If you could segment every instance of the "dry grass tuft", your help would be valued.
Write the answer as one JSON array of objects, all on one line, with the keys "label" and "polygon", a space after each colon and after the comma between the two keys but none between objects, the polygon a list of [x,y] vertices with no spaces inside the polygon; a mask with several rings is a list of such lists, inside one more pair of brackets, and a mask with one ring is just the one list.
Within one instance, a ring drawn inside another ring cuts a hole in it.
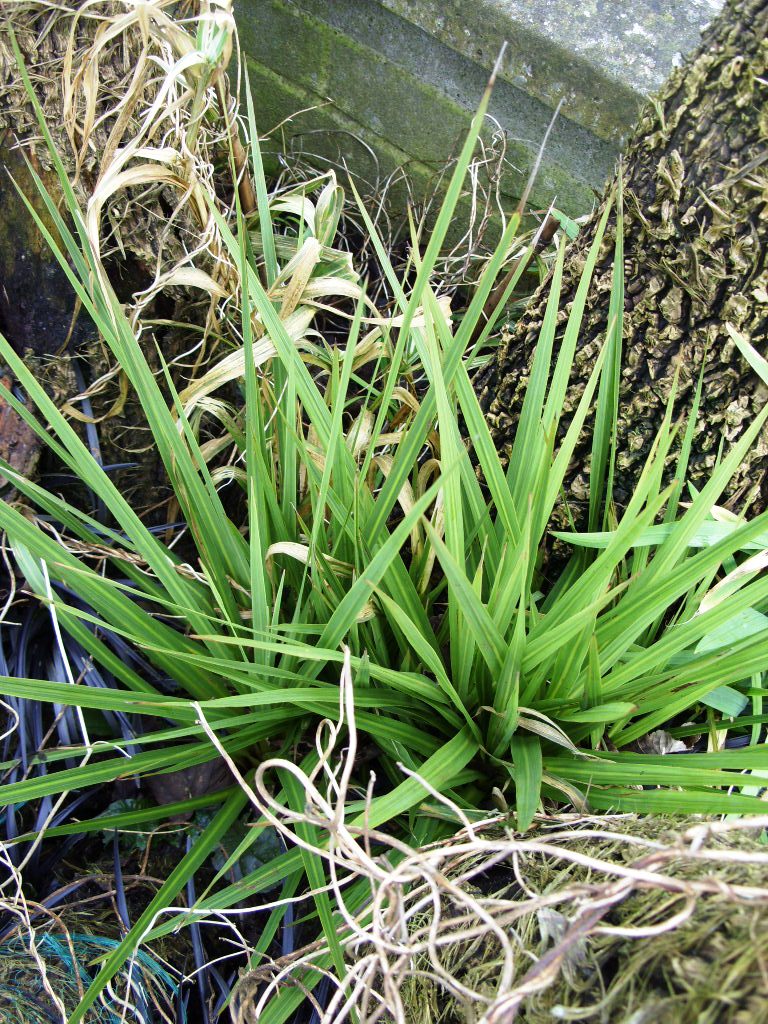
[{"label": "dry grass tuft", "polygon": [[538,1024],[558,1020],[697,1023],[759,1021],[768,993],[768,890],[765,885],[766,848],[755,839],[758,822],[702,823],[680,832],[667,819],[629,815],[588,819],[561,817],[539,820],[530,841],[511,840],[509,855],[486,871],[481,854],[475,866],[481,870],[470,879],[460,857],[446,868],[492,911],[495,922],[517,936],[519,965],[505,997],[498,990],[499,974],[504,965],[503,947],[490,933],[447,945],[440,960],[443,968],[476,997],[468,1000],[446,992],[423,958],[404,985],[409,1024],[446,1024],[482,1020],[499,1023],[518,1019]]},{"label": "dry grass tuft", "polygon": [[[348,968],[342,977],[328,970],[327,947],[316,943],[276,962],[265,962],[243,978],[231,1013],[235,1024],[258,1022],[275,993],[285,986],[303,985],[311,968],[321,969],[332,982],[331,996],[321,1015],[322,1024],[336,1024],[356,1018],[365,1024],[511,1024],[516,1020],[676,1021],[685,1024],[759,1021],[768,988],[768,848],[755,838],[768,819],[698,822],[679,833],[669,820],[655,817],[558,815],[538,817],[527,835],[516,834],[503,816],[470,822],[462,810],[421,781],[429,796],[423,812],[456,819],[462,826],[450,839],[416,850],[375,829],[349,821],[350,782],[357,746],[351,671],[344,666],[339,722],[321,725],[316,742],[321,761],[310,777],[284,759],[264,762],[257,771],[253,787],[230,765],[255,807],[281,832],[287,844],[307,848],[326,862],[329,884],[345,918],[339,928]],[[269,776],[275,771],[290,772],[301,784],[307,799],[301,815],[276,800]],[[345,912],[344,891],[361,877],[370,885],[371,897],[362,913]],[[312,825],[323,838],[314,846],[301,837],[300,825]],[[333,752],[345,724],[350,735],[347,748]],[[201,715],[201,723],[226,760],[226,754]]]}]

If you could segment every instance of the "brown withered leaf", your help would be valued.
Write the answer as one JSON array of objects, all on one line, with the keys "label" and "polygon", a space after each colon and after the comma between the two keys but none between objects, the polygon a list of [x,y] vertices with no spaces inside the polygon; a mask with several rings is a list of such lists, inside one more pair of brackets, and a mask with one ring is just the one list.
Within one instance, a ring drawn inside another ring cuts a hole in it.
[{"label": "brown withered leaf", "polygon": [[[40,455],[41,442],[30,426],[22,418],[5,400],[0,397],[0,457],[4,460],[16,471],[26,477],[32,477]],[[1,379],[4,386],[10,390],[12,381],[4,375]],[[9,485],[8,481],[0,473],[0,490]]]},{"label": "brown withered leaf", "polygon": [[[222,759],[216,758],[201,764],[161,775],[151,776],[148,780],[150,792],[159,805],[164,805],[194,798],[209,793],[216,793],[231,786],[233,780],[226,765]],[[183,819],[189,815],[181,815]]]}]

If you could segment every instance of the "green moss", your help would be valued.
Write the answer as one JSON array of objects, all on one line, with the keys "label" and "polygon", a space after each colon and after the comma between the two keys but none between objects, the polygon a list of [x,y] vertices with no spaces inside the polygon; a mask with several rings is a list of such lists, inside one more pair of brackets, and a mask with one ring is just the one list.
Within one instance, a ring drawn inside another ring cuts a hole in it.
[{"label": "green moss", "polygon": [[295,83],[305,86],[320,94],[326,94],[331,31],[325,23],[304,14],[291,5],[275,0],[264,0],[257,5],[245,4],[239,9],[238,26],[240,45],[248,57]]},{"label": "green moss", "polygon": [[[270,135],[263,143],[266,167],[273,172],[279,168],[278,154],[287,151],[301,154],[320,168],[325,161],[338,169],[346,164],[367,193],[376,189],[399,168],[405,168],[413,186],[418,194],[425,195],[434,171],[351,117],[322,97],[296,85],[252,60],[247,60],[247,67],[256,103],[256,118],[260,133]],[[391,194],[391,199],[405,207],[408,191],[403,186]]]},{"label": "green moss", "polygon": [[472,119],[470,112],[432,87],[420,81],[406,70],[340,33],[332,33],[331,42],[328,93],[333,102],[360,123],[366,125],[378,135],[393,142],[401,149],[425,164],[443,165],[460,145]]}]

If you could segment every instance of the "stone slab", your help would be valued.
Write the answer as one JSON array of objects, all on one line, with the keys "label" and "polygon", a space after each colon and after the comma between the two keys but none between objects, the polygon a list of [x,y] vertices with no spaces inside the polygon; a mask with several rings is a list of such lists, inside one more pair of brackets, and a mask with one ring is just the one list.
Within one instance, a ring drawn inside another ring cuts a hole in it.
[{"label": "stone slab", "polygon": [[700,29],[722,8],[722,0],[507,0],[235,0],[235,11],[254,90],[260,131],[265,132],[291,114],[290,103],[303,114],[284,123],[272,148],[309,141],[317,156],[345,163],[365,177],[379,160],[381,173],[390,174],[394,160],[415,171],[415,190],[426,189],[430,178],[457,150],[503,42],[508,44],[489,112],[506,135],[508,162],[501,189],[511,203],[519,194],[556,105],[562,98],[563,108],[551,136],[533,196],[534,203],[543,206],[554,200],[573,216],[585,212],[607,175],[645,97],[662,82],[682,54],[696,45]]}]

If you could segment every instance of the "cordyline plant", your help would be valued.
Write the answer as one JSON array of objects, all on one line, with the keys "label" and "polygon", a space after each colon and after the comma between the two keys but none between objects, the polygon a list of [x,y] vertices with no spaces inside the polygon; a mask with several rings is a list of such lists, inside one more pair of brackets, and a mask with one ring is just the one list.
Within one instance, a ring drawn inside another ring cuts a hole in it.
[{"label": "cordyline plant", "polygon": [[[480,331],[480,318],[520,224],[512,216],[463,316],[453,320],[433,271],[458,201],[489,98],[484,96],[426,247],[414,233],[410,268],[398,278],[369,217],[360,209],[398,308],[387,318],[373,310],[361,285],[335,291],[358,298],[344,344],[300,349],[288,328],[300,304],[314,311],[332,286],[312,274],[330,254],[341,198],[336,186],[298,204],[298,246],[285,266],[286,236],[266,189],[250,103],[249,130],[257,213],[227,218],[213,194],[204,195],[238,285],[222,301],[222,314],[243,340],[218,375],[178,396],[154,377],[134,331],[98,262],[88,224],[56,155],[69,221],[37,182],[60,242],[36,219],[84,307],[140,399],[195,550],[185,561],[137,516],[9,343],[0,339],[0,353],[28,395],[29,408],[3,387],[2,396],[111,513],[111,527],[3,465],[2,471],[29,503],[0,506],[0,525],[29,589],[48,605],[55,623],[116,679],[114,690],[35,679],[3,678],[7,695],[80,709],[84,745],[46,751],[47,774],[8,785],[0,795],[3,806],[54,796],[124,777],[167,773],[206,762],[223,750],[245,775],[266,757],[298,758],[308,774],[318,762],[313,740],[319,720],[336,715],[344,659],[352,675],[357,732],[375,748],[379,785],[367,800],[365,777],[348,809],[351,826],[381,828],[416,845],[432,841],[449,827],[438,815],[414,814],[431,786],[469,816],[489,806],[494,788],[510,801],[519,829],[527,828],[543,799],[599,809],[695,814],[750,813],[765,808],[747,771],[768,769],[768,750],[759,740],[768,636],[767,515],[746,523],[718,512],[717,499],[768,417],[765,409],[723,459],[704,489],[681,502],[696,412],[676,430],[672,403],[630,502],[619,516],[610,499],[623,306],[621,196],[613,196],[618,220],[609,332],[581,402],[568,425],[560,422],[584,304],[609,212],[598,229],[559,349],[553,347],[565,243],[561,243],[552,273],[549,302],[507,471],[502,470],[466,367],[492,330],[506,300]],[[117,949],[109,954],[70,1022],[78,1022],[143,939],[179,925],[158,921],[245,807],[247,795],[237,787],[196,800],[219,809]],[[338,915],[322,863],[304,844],[224,888],[214,884],[198,897],[194,914],[232,907],[277,884],[286,899],[308,884],[334,969],[344,970]],[[576,548],[554,581],[542,578],[539,557],[577,437],[590,422],[593,433],[590,522],[603,532],[559,535]],[[196,405],[221,381],[241,381],[242,409],[224,419],[237,454],[226,477],[214,477],[193,422]],[[653,757],[635,743],[664,724],[688,720],[701,732],[726,731],[748,738],[739,749]],[[118,743],[89,741],[86,726],[100,710],[147,717],[147,731],[136,736],[129,761]],[[49,829],[49,836],[157,823],[181,810],[176,803]],[[282,990],[262,1019],[284,1021],[304,997],[297,987]],[[222,483],[243,488],[247,522],[229,515]],[[282,774],[283,800],[301,813],[305,799],[294,775]],[[266,952],[285,912],[278,906],[270,915],[255,952]],[[112,636],[141,652],[152,672],[119,658]],[[365,883],[347,889],[347,906],[365,906]],[[678,433],[675,480],[664,483]],[[318,839],[305,821],[297,830],[307,845]],[[259,837],[258,822],[232,860]],[[424,386],[407,390],[416,368]]]}]

